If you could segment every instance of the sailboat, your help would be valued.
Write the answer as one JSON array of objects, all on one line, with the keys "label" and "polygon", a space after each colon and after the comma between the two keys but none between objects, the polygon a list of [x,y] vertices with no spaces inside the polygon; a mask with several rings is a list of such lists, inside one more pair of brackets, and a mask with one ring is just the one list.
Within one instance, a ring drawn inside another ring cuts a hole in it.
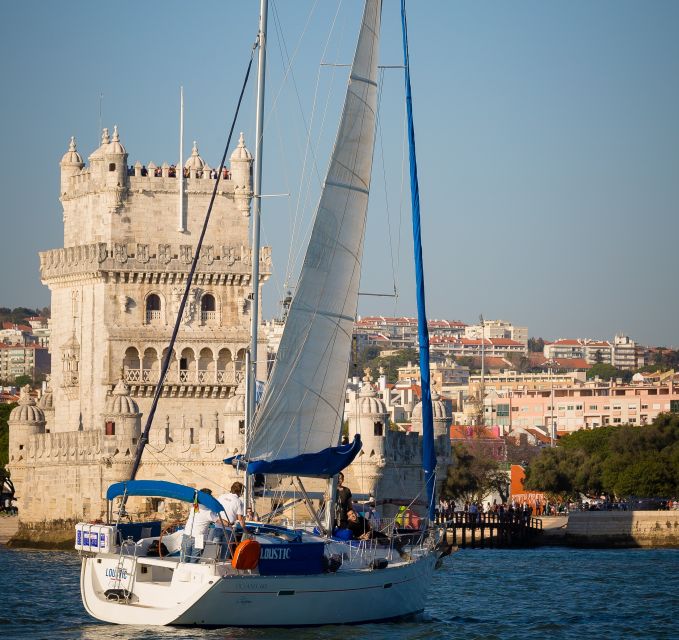
[{"label": "sailboat", "polygon": [[[206,542],[198,559],[179,547],[178,533],[161,532],[159,523],[123,523],[124,502],[131,496],[166,497],[192,504],[196,514],[202,509],[219,513],[223,507],[210,494],[179,484],[137,479],[111,485],[106,493],[109,501],[108,524],[78,523],[76,545],[82,554],[81,593],[85,609],[97,619],[120,624],[220,626],[298,626],[370,622],[399,618],[423,611],[432,574],[443,552],[436,529],[429,525],[404,548],[392,541],[381,545],[374,540],[344,540],[333,535],[332,508],[326,504],[325,521],[318,517],[315,529],[302,529],[248,522],[244,539],[226,560],[220,543]],[[352,461],[361,449],[360,436],[350,443],[340,444],[353,323],[356,317],[362,251],[371,175],[377,104],[378,48],[382,0],[366,0],[342,116],[295,296],[291,303],[277,358],[257,411],[251,398],[248,404],[251,412],[244,455],[224,462],[241,466],[248,476],[261,473],[326,480],[333,497],[335,476]],[[428,346],[421,267],[418,274],[423,389],[424,459],[425,483],[432,522],[436,466],[428,380]],[[405,12],[402,4],[408,112],[411,117]],[[266,0],[261,0],[260,47],[265,40]],[[416,259],[420,261],[419,222],[413,224],[416,234]],[[416,170],[410,167],[416,182],[411,190],[417,210]],[[410,125],[411,158],[414,154],[414,132]],[[113,505],[122,502],[116,519]],[[147,422],[140,449],[151,425]],[[164,549],[166,553],[151,553],[151,549]]]}]

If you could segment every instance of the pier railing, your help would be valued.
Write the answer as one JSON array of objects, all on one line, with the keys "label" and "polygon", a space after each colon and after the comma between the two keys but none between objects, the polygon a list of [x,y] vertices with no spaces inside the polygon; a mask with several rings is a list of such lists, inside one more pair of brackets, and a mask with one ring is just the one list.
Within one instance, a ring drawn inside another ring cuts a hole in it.
[{"label": "pier railing", "polygon": [[542,533],[543,529],[542,519],[527,515],[521,512],[515,513],[472,513],[460,512],[453,514],[451,518],[442,523],[445,529],[446,535],[449,542],[462,548],[470,547],[493,547],[528,546],[536,542],[536,537]]}]

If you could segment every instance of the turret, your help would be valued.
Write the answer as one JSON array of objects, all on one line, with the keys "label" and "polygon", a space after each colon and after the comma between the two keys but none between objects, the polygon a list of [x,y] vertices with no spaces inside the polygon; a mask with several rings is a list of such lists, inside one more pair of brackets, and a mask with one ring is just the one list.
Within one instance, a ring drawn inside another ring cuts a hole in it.
[{"label": "turret", "polygon": [[121,378],[109,397],[106,402],[105,410],[103,414],[104,432],[106,436],[120,436],[130,438],[139,438],[141,431],[141,415],[137,403],[129,396],[129,389],[122,378]]},{"label": "turret", "polygon": [[252,196],[252,168],[253,160],[252,155],[245,146],[244,137],[243,133],[241,132],[238,145],[232,154],[230,159],[231,163],[231,178],[234,184],[234,200],[238,208],[244,216],[248,216],[250,211],[250,203]]},{"label": "turret", "polygon": [[386,446],[389,416],[385,403],[377,396],[370,383],[366,381],[357,394],[353,392],[346,414],[350,442],[355,434],[359,433],[363,444],[363,452],[370,456],[385,457],[387,450]]},{"label": "turret", "polygon": [[47,379],[45,391],[37,404],[39,408],[43,411],[45,420],[45,430],[49,431],[54,424],[54,415],[55,411],[54,404],[53,391],[51,385],[51,376],[47,374]]},{"label": "turret", "polygon": [[[445,404],[434,390],[431,397],[432,401],[433,427],[434,435],[436,442],[436,452],[438,456],[446,457],[450,455],[451,448],[450,443],[450,426],[451,418]],[[419,402],[414,408],[412,414],[412,431],[421,435],[423,430],[422,425],[422,402]]]},{"label": "turret", "polygon": [[35,401],[30,395],[30,387],[27,385],[21,388],[18,406],[11,411],[8,419],[9,433],[9,461],[16,463],[26,458],[29,437],[44,432],[45,422],[44,412],[37,406]]},{"label": "turret", "polygon": [[104,156],[111,142],[108,128],[102,128],[101,144],[88,158],[90,165],[90,174],[97,180],[102,180],[105,175],[104,164],[105,161]]},{"label": "turret", "polygon": [[71,178],[83,169],[84,163],[81,156],[77,151],[75,137],[71,136],[68,150],[63,156],[60,162],[61,173],[60,194],[61,198],[69,192]]},{"label": "turret", "polygon": [[128,186],[127,163],[128,154],[120,141],[117,125],[114,128],[113,137],[111,141],[104,150],[103,155],[103,162],[105,174],[106,190],[108,194],[108,200],[109,210],[112,212],[118,211],[123,204],[124,196]]},{"label": "turret", "polygon": [[203,171],[205,164],[199,153],[196,141],[194,141],[191,155],[186,162],[184,166],[188,173],[188,177],[191,178],[202,177]]}]

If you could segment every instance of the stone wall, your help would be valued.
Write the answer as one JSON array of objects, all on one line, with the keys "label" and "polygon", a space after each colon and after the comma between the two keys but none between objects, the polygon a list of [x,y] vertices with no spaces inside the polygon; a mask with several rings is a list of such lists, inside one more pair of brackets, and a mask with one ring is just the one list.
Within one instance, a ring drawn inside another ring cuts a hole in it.
[{"label": "stone wall", "polygon": [[620,512],[578,512],[570,514],[565,532],[565,544],[576,546],[609,547],[679,547],[679,511],[624,511]]}]

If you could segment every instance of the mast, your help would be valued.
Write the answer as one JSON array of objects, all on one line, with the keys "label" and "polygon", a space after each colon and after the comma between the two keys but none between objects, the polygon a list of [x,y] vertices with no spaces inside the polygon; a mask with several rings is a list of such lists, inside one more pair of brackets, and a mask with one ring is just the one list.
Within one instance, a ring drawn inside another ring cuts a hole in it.
[{"label": "mast", "polygon": [[184,211],[184,191],[183,152],[184,124],[184,112],[183,85],[180,88],[180,118],[179,141],[179,161],[177,168],[179,206],[178,210],[179,214],[179,219],[178,230],[182,232],[186,231]]},{"label": "mast", "polygon": [[[252,221],[252,269],[251,282],[252,286],[251,315],[251,339],[249,355],[246,370],[246,419],[245,438],[246,448],[255,408],[259,303],[259,268],[261,193],[263,138],[266,58],[266,43],[268,8],[268,0],[261,0],[260,9],[260,19],[258,41],[259,46],[256,115],[256,129]],[[246,481],[245,494],[245,504],[249,500],[248,483]]]},{"label": "mast", "polygon": [[436,484],[436,458],[433,429],[433,418],[430,383],[429,340],[426,311],[423,261],[422,256],[419,187],[417,170],[410,76],[407,26],[405,0],[401,0],[401,7],[406,100],[407,111],[412,211],[413,241],[416,272],[416,288],[418,315],[418,328],[421,384],[422,396],[422,422],[423,432],[422,463],[424,472],[429,521],[434,521],[434,504]]}]

